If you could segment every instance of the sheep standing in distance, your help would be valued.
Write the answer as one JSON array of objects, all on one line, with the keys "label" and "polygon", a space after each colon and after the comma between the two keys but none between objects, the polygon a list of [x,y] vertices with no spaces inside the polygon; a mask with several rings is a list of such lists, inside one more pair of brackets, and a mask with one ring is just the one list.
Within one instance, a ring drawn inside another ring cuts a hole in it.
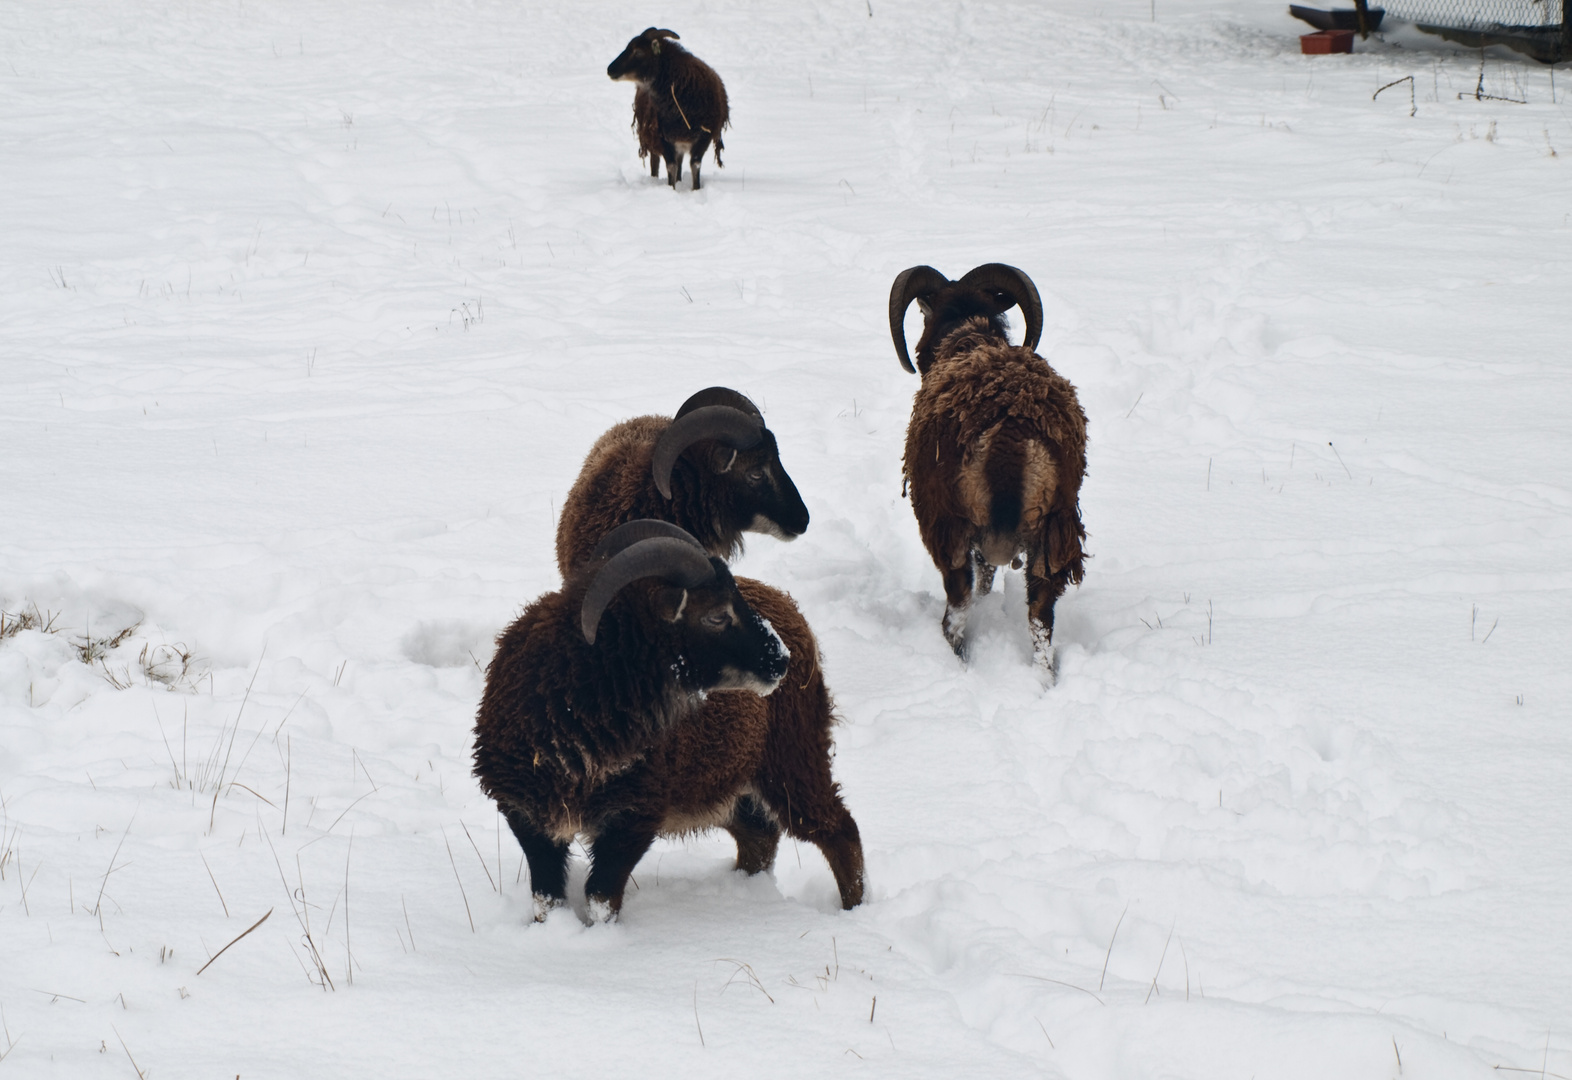
[{"label": "sheep standing in distance", "polygon": [[476,726],[475,775],[505,815],[528,860],[538,920],[566,900],[568,843],[586,838],[592,862],[585,889],[592,919],[618,916],[629,875],[657,835],[678,835],[716,826],[729,830],[738,845],[737,868],[752,874],[772,867],[782,828],[820,847],[836,878],[844,908],[861,903],[864,859],[856,824],[842,802],[830,769],[831,704],[818,671],[817,644],[789,598],[756,582],[733,579],[723,561],[707,555],[694,538],[665,522],[638,521],[613,530],[560,590],[537,599],[501,636],[488,672]]},{"label": "sheep standing in distance", "polygon": [[761,532],[787,541],[806,531],[810,514],[782,464],[774,434],[765,426],[757,406],[743,395],[725,387],[712,387],[690,396],[673,418],[642,416],[613,425],[593,446],[561,510],[555,543],[558,566],[564,578],[588,556],[602,536],[624,522],[644,518],[668,520],[695,536],[709,553],[729,560],[741,550],[744,532]]},{"label": "sheep standing in distance", "polygon": [[[674,188],[681,178],[683,156],[688,156],[692,174],[692,190],[699,190],[701,159],[714,141],[716,167],[722,167],[723,129],[729,125],[729,106],[724,84],[712,68],[675,43],[679,36],[674,31],[652,27],[630,40],[625,49],[607,68],[609,78],[637,84],[634,106],[634,125],[639,137],[642,156],[657,149],[666,162],[668,183]],[[658,163],[651,160],[651,175],[658,175]]]},{"label": "sheep standing in distance", "polygon": [[[1021,270],[1002,264],[984,264],[953,282],[930,266],[918,266],[899,273],[892,286],[888,307],[891,335],[903,368],[921,375],[905,443],[904,472],[922,540],[943,577],[947,602],[942,631],[956,653],[964,658],[967,614],[974,592],[989,593],[998,565],[1026,566],[1029,623],[1036,661],[1052,675],[1054,606],[1068,584],[1082,581],[1085,535],[1077,499],[1085,471],[1086,421],[1073,386],[1033,351],[1042,333],[1042,305],[1036,286]],[[905,343],[904,314],[914,300],[925,317],[914,368]],[[1026,316],[1025,340],[1020,347],[1008,343],[1004,313],[1018,305]]]}]

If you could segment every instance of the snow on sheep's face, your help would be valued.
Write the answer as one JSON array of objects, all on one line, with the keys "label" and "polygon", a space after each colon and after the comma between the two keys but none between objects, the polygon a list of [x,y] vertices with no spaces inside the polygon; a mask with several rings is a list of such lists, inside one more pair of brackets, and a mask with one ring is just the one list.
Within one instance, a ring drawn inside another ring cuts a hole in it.
[{"label": "snow on sheep's face", "polygon": [[764,697],[773,691],[785,674],[791,654],[772,627],[750,607],[739,591],[724,561],[714,557],[715,580],[689,589],[666,587],[656,597],[657,612],[676,625],[681,641],[677,670],[678,679],[686,688],[698,691],[723,690],[747,690]]}]

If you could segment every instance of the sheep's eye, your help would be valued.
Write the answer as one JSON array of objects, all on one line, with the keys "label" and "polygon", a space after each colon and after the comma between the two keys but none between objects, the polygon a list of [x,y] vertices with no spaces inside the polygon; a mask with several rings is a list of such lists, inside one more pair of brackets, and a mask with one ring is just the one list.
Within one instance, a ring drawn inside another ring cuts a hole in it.
[{"label": "sheep's eye", "polygon": [[745,476],[747,481],[752,484],[758,484],[764,481],[766,474],[764,469],[761,467],[748,470]]},{"label": "sheep's eye", "polygon": [[728,613],[724,611],[716,611],[704,615],[701,619],[701,625],[708,630],[719,631],[726,629],[730,625],[731,619]]}]

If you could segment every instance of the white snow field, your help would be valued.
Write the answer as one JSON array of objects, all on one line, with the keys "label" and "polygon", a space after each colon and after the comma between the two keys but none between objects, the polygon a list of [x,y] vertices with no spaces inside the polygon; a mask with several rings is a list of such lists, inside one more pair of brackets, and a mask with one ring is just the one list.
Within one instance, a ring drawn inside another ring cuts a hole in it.
[{"label": "white snow field", "polygon": [[[1275,1],[857,0],[668,4],[71,0],[0,8],[0,609],[0,1077],[712,1077],[1419,1078],[1572,1076],[1572,423],[1572,106],[1572,76],[1495,55],[1481,59],[1401,31],[1340,57],[1301,57],[1295,24]],[[518,847],[470,775],[471,728],[493,637],[526,601],[555,586],[553,519],[590,443],[605,427],[721,382],[759,400],[814,519],[797,543],[755,538],[738,569],[790,590],[816,629],[841,713],[836,770],[867,847],[869,900],[844,914],[818,851],[787,842],[773,876],[740,878],[725,834],[657,845],[640,865],[620,924],[586,926],[568,910],[534,926]],[[1020,575],[980,605],[970,668],[941,639],[942,590],[901,493],[900,456],[914,379],[897,366],[883,314],[893,275],[920,262],[951,274],[997,259],[1025,268],[1045,297],[1044,356],[1077,385],[1092,426],[1083,511],[1095,559],[1059,607],[1060,681],[1045,692],[1031,671]],[[629,127],[631,88],[603,75],[629,36],[667,25],[727,79],[735,124],[698,194],[650,180]]]}]

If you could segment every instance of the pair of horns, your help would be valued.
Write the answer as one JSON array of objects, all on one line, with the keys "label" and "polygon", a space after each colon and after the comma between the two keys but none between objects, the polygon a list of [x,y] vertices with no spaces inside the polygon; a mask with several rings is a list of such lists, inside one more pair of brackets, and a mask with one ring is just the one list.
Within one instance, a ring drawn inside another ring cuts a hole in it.
[{"label": "pair of horns", "polygon": [[889,299],[889,318],[891,334],[900,362],[906,371],[916,373],[905,344],[904,313],[914,300],[923,299],[952,284],[965,289],[1005,294],[1022,310],[1026,321],[1024,347],[1035,350],[1043,327],[1043,313],[1039,293],[1030,278],[1018,268],[1000,263],[978,265],[953,284],[932,266],[920,265],[903,271],[894,279]]},{"label": "pair of horns", "polygon": [[673,421],[660,436],[653,451],[651,469],[656,486],[664,498],[671,499],[671,472],[680,454],[696,442],[709,439],[735,450],[751,449],[763,439],[765,428],[757,406],[744,395],[725,387],[710,387],[691,396],[684,404]]},{"label": "pair of horns", "polygon": [[681,528],[666,522],[647,519],[626,523],[609,533],[600,541],[591,557],[591,562],[605,562],[591,582],[581,606],[580,624],[586,643],[594,644],[599,622],[604,610],[625,586],[641,578],[656,577],[686,589],[714,580],[715,572],[708,555],[697,540]]},{"label": "pair of horns", "polygon": [[675,32],[668,29],[661,29],[651,26],[641,36],[653,42],[662,39],[680,40],[680,36]]}]

